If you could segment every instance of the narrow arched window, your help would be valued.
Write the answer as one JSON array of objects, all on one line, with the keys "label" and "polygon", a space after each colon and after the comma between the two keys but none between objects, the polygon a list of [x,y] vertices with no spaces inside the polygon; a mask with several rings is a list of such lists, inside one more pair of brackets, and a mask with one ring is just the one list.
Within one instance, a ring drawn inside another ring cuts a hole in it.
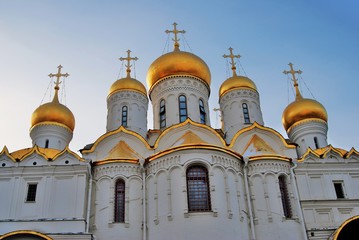
[{"label": "narrow arched window", "polygon": [[203,166],[199,165],[195,165],[188,168],[186,174],[187,188],[188,208],[189,212],[196,212],[211,211],[211,205],[209,187],[208,170]]},{"label": "narrow arched window", "polygon": [[286,181],[285,176],[282,175],[278,177],[279,182],[279,186],[281,197],[283,209],[284,216],[287,218],[292,218],[292,209],[291,207],[289,195]]},{"label": "narrow arched window", "polygon": [[182,95],[180,96],[179,97],[179,117],[180,123],[185,121],[186,120],[188,116],[187,111],[187,105],[186,96]]},{"label": "narrow arched window", "polygon": [[124,222],[125,218],[125,184],[124,180],[120,179],[116,181],[115,188],[115,201],[114,218],[114,222]]},{"label": "narrow arched window", "polygon": [[206,114],[203,101],[201,98],[199,101],[199,107],[200,117],[200,121],[202,124],[206,124]]},{"label": "narrow arched window", "polygon": [[243,103],[242,106],[244,118],[244,123],[248,124],[249,122],[250,124],[250,119],[249,114],[248,105],[245,103]]},{"label": "narrow arched window", "polygon": [[166,110],[165,101],[163,98],[160,102],[160,109],[159,113],[160,119],[160,128],[162,128],[166,127]]},{"label": "narrow arched window", "polygon": [[317,149],[319,148],[318,138],[316,137],[314,137],[314,142],[316,150]]},{"label": "narrow arched window", "polygon": [[127,106],[123,106],[122,109],[122,126],[127,127],[128,113],[128,108]]},{"label": "narrow arched window", "polygon": [[45,144],[45,148],[48,148],[49,146],[49,139],[46,139]]}]

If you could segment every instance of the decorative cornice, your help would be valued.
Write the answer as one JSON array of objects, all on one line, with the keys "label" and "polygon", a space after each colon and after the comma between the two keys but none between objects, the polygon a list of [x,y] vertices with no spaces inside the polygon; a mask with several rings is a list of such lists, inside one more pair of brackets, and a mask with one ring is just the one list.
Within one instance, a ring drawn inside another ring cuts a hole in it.
[{"label": "decorative cornice", "polygon": [[207,82],[197,77],[189,75],[184,74],[182,75],[176,74],[178,75],[172,75],[164,77],[161,79],[155,82],[149,90],[148,92],[151,100],[151,98],[152,92],[156,86],[160,84],[162,82],[169,79],[184,78],[184,77],[187,78],[193,79],[199,81],[205,85],[208,91],[208,97],[210,94],[210,87]]},{"label": "decorative cornice", "polygon": [[171,131],[178,128],[183,127],[187,125],[191,125],[208,130],[218,137],[218,139],[222,142],[223,146],[226,146],[226,144],[224,140],[220,134],[214,130],[214,129],[207,125],[198,123],[193,121],[189,118],[187,118],[187,120],[181,123],[173,125],[167,128],[162,132],[161,133],[157,139],[153,147],[154,148],[156,149],[158,146],[161,139],[162,138],[168,134]]},{"label": "decorative cornice", "polygon": [[82,150],[81,153],[84,154],[92,153],[96,148],[98,144],[108,137],[114,135],[118,133],[123,132],[127,134],[131,135],[137,138],[142,142],[143,142],[147,149],[151,149],[151,147],[145,139],[139,134],[133,131],[131,131],[125,128],[121,125],[118,129],[108,132],[104,134],[96,140],[94,144],[92,145],[90,149],[86,150]]},{"label": "decorative cornice", "polygon": [[274,130],[274,129],[267,127],[261,125],[256,122],[253,123],[253,124],[248,127],[242,129],[235,134],[229,146],[232,149],[237,139],[241,135],[254,129],[261,129],[261,130],[270,132],[277,136],[282,142],[285,147],[294,149],[296,148],[295,144],[288,144],[281,134]]}]

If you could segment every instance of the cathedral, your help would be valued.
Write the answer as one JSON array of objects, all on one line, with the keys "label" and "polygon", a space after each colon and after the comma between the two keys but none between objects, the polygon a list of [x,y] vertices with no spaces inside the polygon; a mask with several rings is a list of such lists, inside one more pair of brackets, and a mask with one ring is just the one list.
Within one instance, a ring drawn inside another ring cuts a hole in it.
[{"label": "cathedral", "polygon": [[[231,77],[223,80],[219,89],[211,89],[211,74],[209,67],[200,57],[192,53],[181,50],[178,34],[185,33],[173,23],[173,28],[165,32],[173,35],[174,49],[152,61],[147,73],[147,88],[131,75],[131,64],[138,59],[127,50],[127,56],[120,59],[126,64],[126,76],[117,80],[110,86],[107,98],[107,130],[91,144],[84,145],[79,154],[68,148],[75,128],[75,114],[59,100],[60,80],[69,76],[59,65],[57,72],[49,75],[55,81],[53,100],[38,107],[31,116],[30,136],[33,146],[12,152],[5,146],[0,151],[0,240],[26,239],[31,240],[89,239],[106,240],[122,239],[145,240],[197,240],[201,239],[218,240],[275,240],[279,239],[302,240],[328,240],[359,239],[359,152],[353,148],[345,150],[327,143],[328,117],[325,107],[318,101],[302,96],[298,84],[298,76],[301,72],[291,62],[284,73],[291,78],[296,95],[292,102],[283,110],[282,122],[288,136],[282,136],[279,132],[264,124],[260,101],[260,94],[254,81],[238,72],[235,61],[240,57],[229,47],[229,54],[224,56],[231,64]],[[218,94],[222,126],[219,130],[211,127],[209,101],[211,90],[213,94]],[[147,119],[149,103],[153,110],[153,128],[148,130]]]}]

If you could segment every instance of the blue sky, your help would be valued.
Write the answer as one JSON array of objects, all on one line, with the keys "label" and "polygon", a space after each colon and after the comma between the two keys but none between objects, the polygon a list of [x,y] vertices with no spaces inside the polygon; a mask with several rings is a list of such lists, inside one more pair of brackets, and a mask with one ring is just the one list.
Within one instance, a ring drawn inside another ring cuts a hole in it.
[{"label": "blue sky", "polygon": [[[357,92],[359,71],[358,63],[359,49],[359,3],[354,0],[335,1],[331,0],[313,0],[291,1],[279,0],[187,1],[111,1],[79,0],[75,1],[23,0],[2,0],[0,4],[0,64],[1,102],[0,147],[5,145],[12,151],[31,146],[29,134],[31,114],[40,105],[50,81],[47,75],[56,72],[59,64],[64,66],[63,70],[71,75],[66,81],[66,104],[75,115],[76,123],[73,141],[69,146],[75,151],[94,141],[106,131],[106,98],[111,84],[126,72],[120,72],[121,62],[117,58],[125,56],[128,48],[139,58],[135,65],[135,77],[145,84],[148,67],[157,57],[173,48],[166,46],[167,36],[164,31],[172,28],[172,22],[178,22],[178,28],[187,30],[185,36],[181,36],[181,49],[192,52],[202,58],[209,66],[212,76],[210,109],[218,107],[218,90],[221,84],[229,75],[226,61],[222,56],[232,47],[235,53],[240,55],[241,74],[245,74],[255,82],[259,92],[265,125],[278,131],[286,137],[281,121],[282,111],[295,98],[287,77],[281,72],[288,69],[288,63],[292,62],[295,68],[303,70],[301,88],[303,97],[314,98],[326,107],[329,117],[328,143],[347,150],[353,147],[359,149],[358,137],[359,133],[358,121],[359,117]],[[219,122],[212,110],[211,117],[212,126],[219,128]],[[149,112],[149,127],[152,128],[152,108]],[[50,101],[47,94],[43,102]]]}]

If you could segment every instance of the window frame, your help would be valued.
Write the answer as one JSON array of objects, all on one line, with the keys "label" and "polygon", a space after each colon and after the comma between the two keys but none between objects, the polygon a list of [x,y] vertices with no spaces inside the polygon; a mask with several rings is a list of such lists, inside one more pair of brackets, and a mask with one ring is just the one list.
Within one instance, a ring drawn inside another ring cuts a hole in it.
[{"label": "window frame", "polygon": [[160,128],[165,128],[166,126],[166,101],[163,99],[161,99],[160,103],[159,114]]},{"label": "window frame", "polygon": [[186,171],[186,176],[187,196],[188,212],[192,213],[195,212],[208,212],[212,211],[211,202],[210,190],[209,183],[209,178],[208,169],[204,166],[199,164],[195,164],[188,167]]},{"label": "window frame", "polygon": [[[344,181],[340,180],[334,180],[333,183],[333,185],[337,199],[347,199],[346,194],[344,186]],[[340,188],[337,188],[338,187]]]},{"label": "window frame", "polygon": [[200,123],[202,124],[206,124],[206,113],[203,100],[201,99],[199,99],[199,105],[200,119]]},{"label": "window frame", "polygon": [[[187,101],[187,100],[186,96],[182,94],[178,97],[179,111],[179,122],[181,123],[187,120],[188,116]],[[181,99],[182,97],[183,99],[183,100]],[[182,106],[183,105],[185,106]]]},{"label": "window frame", "polygon": [[121,112],[121,125],[125,127],[127,127],[128,123],[128,108],[127,106],[123,106]]},{"label": "window frame", "polygon": [[248,104],[246,103],[242,103],[242,109],[243,113],[244,121],[245,124],[249,124],[251,123],[250,118]]},{"label": "window frame", "polygon": [[114,222],[117,223],[124,223],[125,221],[125,208],[126,186],[124,179],[120,178],[116,180],[115,184],[114,195],[115,193],[114,200]]},{"label": "window frame", "polygon": [[32,203],[36,202],[36,200],[38,184],[37,182],[31,182],[27,184],[27,191],[25,201],[27,203]]},{"label": "window frame", "polygon": [[282,205],[283,213],[286,218],[293,218],[293,214],[291,200],[289,195],[289,191],[288,187],[287,178],[285,175],[282,175],[278,176],[278,184],[280,192],[281,199]]}]

